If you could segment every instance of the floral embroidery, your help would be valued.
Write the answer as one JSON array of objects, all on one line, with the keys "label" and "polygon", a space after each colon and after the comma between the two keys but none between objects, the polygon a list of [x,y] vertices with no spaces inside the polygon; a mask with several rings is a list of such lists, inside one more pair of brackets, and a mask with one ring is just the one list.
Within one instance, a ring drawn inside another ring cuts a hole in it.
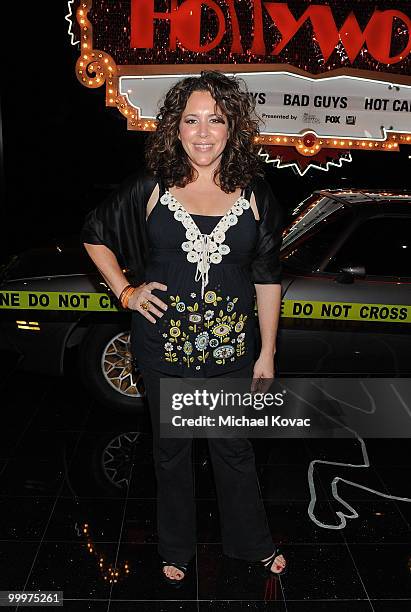
[{"label": "floral embroidery", "polygon": [[226,324],[222,323],[217,325],[212,329],[212,333],[215,335],[219,337],[223,337],[227,335],[231,330],[231,327]]},{"label": "floral embroidery", "polygon": [[197,324],[201,323],[202,318],[201,314],[197,313],[199,306],[197,301],[193,306],[188,306],[187,308],[190,313],[188,318],[190,323],[193,325],[189,325],[189,329],[192,331],[196,332],[197,330]]},{"label": "floral embroidery", "polygon": [[222,300],[221,296],[217,296],[216,292],[214,291],[207,291],[204,298],[206,303],[211,303],[215,306],[217,306],[217,302]]},{"label": "floral embroidery", "polygon": [[183,351],[186,355],[183,355],[183,361],[187,364],[188,368],[194,360],[194,356],[192,356],[193,346],[190,341],[186,341],[183,346]]},{"label": "floral embroidery", "polygon": [[193,346],[190,341],[186,341],[183,346],[183,350],[185,354],[189,355],[192,353],[193,349]]},{"label": "floral embroidery", "polygon": [[[234,349],[232,346],[228,345],[229,346],[220,346],[216,348],[213,352],[213,356],[225,359],[229,357],[234,353]],[[221,361],[217,360],[217,363],[221,363]]]},{"label": "floral embroidery", "polygon": [[[239,297],[227,297],[223,299],[216,291],[208,290],[204,297],[204,303],[195,300],[197,294],[191,294],[193,303],[183,303],[178,295],[169,297],[170,306],[175,309],[175,313],[168,323],[168,333],[162,335],[168,339],[164,344],[165,354],[165,360],[172,363],[179,362],[191,367],[195,362],[205,364],[209,357],[215,364],[224,365],[227,359],[234,362],[236,358],[244,356],[246,352],[246,335],[243,330],[249,315],[234,310]],[[218,310],[206,309],[204,313],[199,309],[209,304],[221,306]],[[186,326],[182,327],[182,321],[186,322]],[[202,369],[197,364],[196,369]],[[179,351],[180,357],[176,356]]]},{"label": "floral embroidery", "polygon": [[166,361],[173,363],[179,361],[175,352],[173,352],[173,346],[172,342],[166,342],[164,346],[166,352],[165,353],[165,357]]},{"label": "floral embroidery", "polygon": [[170,328],[170,332],[169,332],[173,339],[178,338],[176,337],[180,336],[181,331],[179,328],[180,324],[181,326],[181,321],[173,322],[175,321],[171,320],[172,327]]},{"label": "floral embroidery", "polygon": [[208,346],[209,340],[209,336],[207,331],[206,331],[199,333],[195,340],[195,345],[198,350],[202,350],[206,348]]},{"label": "floral embroidery", "polygon": [[241,332],[244,326],[247,316],[240,314],[240,315],[239,319],[235,325],[235,328],[234,328],[236,332]]},{"label": "floral embroidery", "polygon": [[239,357],[244,355],[245,351],[245,333],[240,333],[237,337],[236,355]]}]

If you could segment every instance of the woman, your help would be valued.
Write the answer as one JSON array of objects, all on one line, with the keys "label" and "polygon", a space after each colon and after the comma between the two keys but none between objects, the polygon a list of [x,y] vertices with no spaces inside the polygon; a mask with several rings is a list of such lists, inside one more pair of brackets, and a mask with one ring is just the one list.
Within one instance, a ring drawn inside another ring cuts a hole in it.
[{"label": "woman", "polygon": [[[132,352],[143,376],[153,427],[153,449],[157,480],[158,500],[157,504],[158,550],[162,559],[162,575],[169,584],[180,586],[195,551],[195,512],[191,460],[191,439],[159,438],[159,380],[168,376],[273,378],[275,346],[281,298],[279,250],[282,234],[279,206],[263,176],[262,164],[256,152],[254,138],[259,131],[252,97],[238,80],[216,71],[203,71],[200,76],[182,79],[169,90],[157,116],[157,130],[149,137],[146,148],[147,172],[126,182],[118,192],[88,215],[82,233],[82,239],[89,254],[124,308],[132,309]],[[229,556],[256,562],[273,575],[285,572],[285,560],[273,544],[259,490],[252,444],[246,439],[209,438],[208,443],[215,476],[222,530],[223,551]],[[119,265],[131,265],[139,281],[130,285]],[[260,346],[256,355],[254,296],[257,300]]]}]

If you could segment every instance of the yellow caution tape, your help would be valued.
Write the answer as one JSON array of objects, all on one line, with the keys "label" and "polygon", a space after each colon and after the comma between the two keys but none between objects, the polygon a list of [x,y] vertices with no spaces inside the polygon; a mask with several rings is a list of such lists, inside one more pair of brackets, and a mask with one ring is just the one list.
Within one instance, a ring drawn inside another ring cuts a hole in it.
[{"label": "yellow caution tape", "polygon": [[116,298],[105,293],[69,292],[46,292],[24,291],[0,291],[0,309],[32,310],[77,311],[117,311],[122,309],[117,307],[116,302]]},{"label": "yellow caution tape", "polygon": [[309,301],[283,300],[281,308],[281,316],[288,318],[296,318],[330,320],[341,320],[362,321],[411,323],[411,305],[360,303]]},{"label": "yellow caution tape", "polygon": [[[337,302],[283,300],[281,304],[281,318],[299,318],[308,319],[365,321],[411,323],[411,305]],[[123,310],[114,296],[106,293],[70,292],[3,291],[2,291],[0,289],[0,309],[24,310],[83,311],[110,311],[117,312]]]}]

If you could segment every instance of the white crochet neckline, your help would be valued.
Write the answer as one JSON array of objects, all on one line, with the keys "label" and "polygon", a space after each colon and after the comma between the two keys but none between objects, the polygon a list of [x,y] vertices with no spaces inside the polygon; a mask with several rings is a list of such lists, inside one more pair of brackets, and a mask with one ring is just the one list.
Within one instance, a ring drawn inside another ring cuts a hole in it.
[{"label": "white crochet neckline", "polygon": [[230,208],[221,218],[209,234],[202,234],[191,215],[177,199],[167,190],[161,197],[160,201],[163,205],[167,205],[170,211],[174,212],[174,218],[181,223],[185,227],[187,240],[181,244],[181,249],[187,253],[187,260],[192,263],[197,263],[195,278],[197,282],[201,277],[202,284],[201,293],[201,297],[204,298],[204,289],[208,283],[208,273],[211,263],[216,264],[222,262],[222,256],[228,254],[230,250],[229,246],[224,244],[225,238],[225,233],[229,228],[237,223],[238,218],[244,211],[250,207],[250,202],[241,194]]}]

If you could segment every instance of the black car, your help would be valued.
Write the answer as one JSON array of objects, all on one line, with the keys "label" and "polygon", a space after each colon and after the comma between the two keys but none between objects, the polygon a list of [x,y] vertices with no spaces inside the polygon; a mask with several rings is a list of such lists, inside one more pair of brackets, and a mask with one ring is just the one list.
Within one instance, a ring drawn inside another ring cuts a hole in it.
[{"label": "black car", "polygon": [[[353,190],[317,190],[293,210],[291,223],[284,231],[282,258],[284,266],[282,315],[278,333],[277,375],[308,376],[409,376],[411,359],[411,193]],[[19,367],[23,370],[60,376],[74,359],[78,374],[89,391],[97,400],[116,410],[133,412],[143,407],[144,385],[130,353],[130,312],[121,310],[114,296],[76,236],[51,248],[32,249],[13,256],[2,268],[0,274],[1,337],[0,348],[14,352],[19,358]],[[126,277],[132,280],[132,271],[125,270]]]}]

